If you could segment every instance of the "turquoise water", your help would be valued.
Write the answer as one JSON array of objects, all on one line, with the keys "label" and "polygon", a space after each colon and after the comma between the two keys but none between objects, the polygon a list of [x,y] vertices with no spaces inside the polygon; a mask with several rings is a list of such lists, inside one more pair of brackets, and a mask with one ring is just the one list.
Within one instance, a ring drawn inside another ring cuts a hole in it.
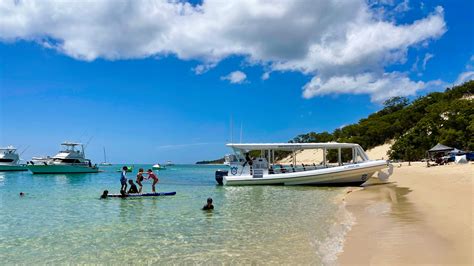
[{"label": "turquoise water", "polygon": [[[214,170],[223,167],[210,166],[178,165],[159,172],[158,191],[177,191],[177,196],[152,198],[111,198],[99,201],[99,197],[104,188],[115,194],[120,190],[118,166],[102,167],[105,172],[93,174],[57,175],[33,175],[28,172],[0,173],[0,261],[7,264],[18,263],[156,263],[308,263],[332,262],[341,247],[344,234],[350,222],[347,215],[335,199],[341,194],[342,188],[266,186],[224,187],[214,185]],[[200,211],[208,197],[213,197],[215,210],[211,212]],[[151,184],[148,180],[144,186],[144,192],[151,192]],[[128,173],[128,177],[135,179],[135,173]],[[19,192],[26,192],[26,197],[19,197]]]}]

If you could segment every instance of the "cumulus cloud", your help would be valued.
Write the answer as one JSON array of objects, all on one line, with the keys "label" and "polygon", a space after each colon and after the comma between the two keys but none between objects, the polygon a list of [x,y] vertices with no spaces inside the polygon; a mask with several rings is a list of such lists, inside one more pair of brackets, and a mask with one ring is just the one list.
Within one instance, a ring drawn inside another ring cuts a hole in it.
[{"label": "cumulus cloud", "polygon": [[[244,57],[249,63],[265,65],[271,71],[298,71],[314,77],[304,88],[312,88],[316,79],[322,84],[328,84],[343,77],[357,81],[369,74],[372,80],[380,79],[380,84],[387,84],[376,91],[386,90],[389,96],[394,88],[384,82],[388,77],[399,74],[384,73],[387,66],[406,61],[408,47],[418,44],[424,44],[443,35],[446,30],[443,8],[438,6],[432,13],[409,24],[398,24],[394,21],[379,16],[365,0],[291,1],[266,1],[244,0],[233,1],[205,0],[200,4],[194,5],[182,1],[152,0],[131,0],[65,1],[55,0],[25,1],[0,1],[0,40],[9,42],[21,39],[33,41],[77,59],[90,61],[99,58],[111,60],[141,58],[153,56],[174,55],[183,60],[197,59],[203,63],[194,68],[195,74],[201,74],[216,66],[223,59],[235,55]],[[412,91],[417,83],[405,77],[406,91]],[[348,90],[334,89],[333,93],[357,93],[363,89]],[[319,95],[305,89],[304,95]],[[408,1],[403,1],[401,7],[408,7]]]},{"label": "cumulus cloud", "polygon": [[225,76],[221,77],[222,80],[228,80],[230,83],[235,84],[239,84],[244,83],[247,77],[246,74],[240,71],[234,71]]},{"label": "cumulus cloud", "polygon": [[342,76],[333,76],[327,80],[323,80],[318,77],[314,77],[304,88],[304,98],[310,98],[319,95],[326,95],[334,93],[339,94],[349,93],[358,94],[370,94],[373,101],[379,102],[391,97],[398,96],[403,96],[414,95],[416,91],[425,88],[426,83],[421,81],[416,82],[412,81],[404,74],[397,72],[393,72],[384,74],[380,77],[371,73],[365,73],[353,76],[346,75]]}]

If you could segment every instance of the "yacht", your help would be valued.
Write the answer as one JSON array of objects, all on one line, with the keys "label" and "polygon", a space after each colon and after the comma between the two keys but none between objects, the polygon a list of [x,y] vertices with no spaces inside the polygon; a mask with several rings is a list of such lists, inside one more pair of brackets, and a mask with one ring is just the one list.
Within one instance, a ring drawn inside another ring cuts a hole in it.
[{"label": "yacht", "polygon": [[0,148],[0,171],[25,171],[29,170],[25,167],[25,165],[20,164],[20,158],[15,147],[11,146],[9,146],[4,148]]},{"label": "yacht", "polygon": [[84,149],[83,144],[79,143],[67,142],[62,143],[63,149],[59,153],[52,157],[35,157],[30,161],[28,162],[26,167],[34,174],[41,174],[64,173],[96,173],[100,170],[96,165],[92,165],[91,161],[85,158]]},{"label": "yacht", "polygon": [[106,166],[110,166],[113,164],[109,162],[108,163],[105,149],[105,146],[103,149],[104,157],[104,161],[99,165]]},{"label": "yacht", "polygon": [[[230,170],[218,170],[215,175],[216,181],[221,185],[319,185],[360,185],[364,183],[377,172],[379,180],[386,181],[393,171],[393,167],[386,160],[370,160],[360,145],[353,143],[345,143],[330,142],[326,143],[272,143],[226,144],[235,152],[225,157]],[[305,149],[317,149],[322,151],[320,161],[316,164],[316,157],[314,163],[301,164],[297,165],[296,161],[297,152]],[[275,152],[291,155],[292,163],[285,165],[279,163],[275,158]],[[388,168],[388,172],[381,171]]]}]

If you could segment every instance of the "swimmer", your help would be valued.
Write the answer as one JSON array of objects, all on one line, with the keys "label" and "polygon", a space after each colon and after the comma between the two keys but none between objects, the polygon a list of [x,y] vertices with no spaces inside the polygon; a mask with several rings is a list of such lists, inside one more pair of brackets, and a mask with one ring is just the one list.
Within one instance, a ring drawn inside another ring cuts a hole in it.
[{"label": "swimmer", "polygon": [[213,201],[212,198],[208,198],[207,200],[207,204],[203,206],[202,210],[213,210],[214,208],[213,203],[212,205]]}]

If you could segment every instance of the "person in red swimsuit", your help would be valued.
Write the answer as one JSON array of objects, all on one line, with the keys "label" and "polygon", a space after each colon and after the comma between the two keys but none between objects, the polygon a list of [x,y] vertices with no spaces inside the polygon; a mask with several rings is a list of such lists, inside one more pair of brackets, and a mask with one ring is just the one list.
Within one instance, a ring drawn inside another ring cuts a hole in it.
[{"label": "person in red swimsuit", "polygon": [[158,177],[155,175],[151,169],[148,169],[147,174],[148,174],[148,178],[146,179],[153,179],[152,187],[152,191],[153,193],[157,192],[155,190],[155,186],[159,181]]}]

